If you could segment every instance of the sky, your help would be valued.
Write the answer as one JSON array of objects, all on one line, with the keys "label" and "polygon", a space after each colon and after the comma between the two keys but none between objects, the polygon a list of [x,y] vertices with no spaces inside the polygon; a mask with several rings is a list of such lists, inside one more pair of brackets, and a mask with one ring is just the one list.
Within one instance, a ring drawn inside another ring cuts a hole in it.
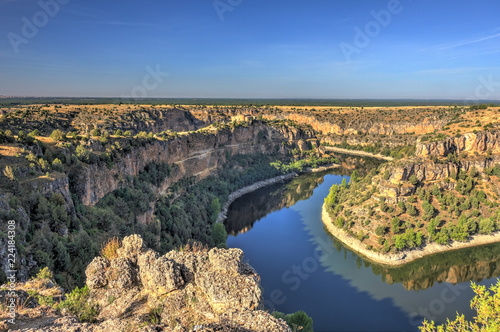
[{"label": "sky", "polygon": [[122,1],[108,0],[0,0],[0,96],[17,96],[244,98],[420,99],[500,100],[500,0],[469,1],[389,0],[162,0]]}]

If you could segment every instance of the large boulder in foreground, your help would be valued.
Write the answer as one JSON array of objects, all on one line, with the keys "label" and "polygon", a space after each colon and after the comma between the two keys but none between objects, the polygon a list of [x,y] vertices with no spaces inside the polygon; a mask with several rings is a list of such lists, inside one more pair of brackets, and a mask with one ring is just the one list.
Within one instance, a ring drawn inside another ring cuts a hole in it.
[{"label": "large boulder in foreground", "polygon": [[272,316],[263,310],[263,301],[259,275],[251,266],[244,262],[244,253],[239,249],[190,249],[182,251],[172,251],[164,255],[146,248],[140,236],[133,235],[123,239],[121,247],[116,251],[116,257],[109,259],[97,256],[86,269],[87,285],[91,291],[91,298],[100,306],[99,324],[87,324],[84,330],[93,331],[108,328],[113,321],[113,327],[124,326],[137,326],[137,330],[149,320],[158,331],[186,331],[193,326],[198,326],[197,331],[229,330],[244,331],[291,331],[285,322]]}]

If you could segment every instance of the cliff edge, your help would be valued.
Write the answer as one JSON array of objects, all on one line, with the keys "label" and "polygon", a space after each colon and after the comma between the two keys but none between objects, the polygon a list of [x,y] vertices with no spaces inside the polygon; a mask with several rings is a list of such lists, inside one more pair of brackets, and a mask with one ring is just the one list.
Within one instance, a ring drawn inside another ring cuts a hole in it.
[{"label": "cliff edge", "polygon": [[142,238],[136,234],[125,238],[112,258],[96,257],[88,266],[86,270],[87,284],[89,295],[85,305],[93,308],[92,323],[84,323],[64,309],[60,311],[41,309],[36,305],[18,316],[15,328],[19,331],[49,331],[53,332],[80,331],[251,331],[291,331],[285,322],[264,311],[260,277],[250,265],[244,262],[244,253],[239,249],[213,249],[191,248],[181,251],[171,251],[162,256],[144,246]]}]

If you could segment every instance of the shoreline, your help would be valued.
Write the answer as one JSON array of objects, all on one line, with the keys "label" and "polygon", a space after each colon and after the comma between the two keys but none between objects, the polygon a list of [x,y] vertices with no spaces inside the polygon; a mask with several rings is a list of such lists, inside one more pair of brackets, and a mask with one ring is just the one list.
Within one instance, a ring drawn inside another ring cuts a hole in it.
[{"label": "shoreline", "polygon": [[230,205],[237,199],[246,194],[267,186],[288,180],[298,176],[298,174],[294,172],[288,174],[282,175],[257,182],[253,184],[246,186],[236,191],[231,193],[221,209],[216,220],[216,223],[222,223],[227,217],[227,213]]},{"label": "shoreline", "polygon": [[368,152],[357,150],[349,150],[347,149],[330,146],[325,146],[326,150],[344,154],[356,155],[357,156],[368,157],[385,160],[388,161],[392,161],[395,159],[394,158],[386,156],[379,154],[373,154]]},{"label": "shoreline", "polygon": [[312,168],[308,167],[305,169],[304,173],[314,173],[326,171],[332,169],[338,168],[341,166],[338,164],[330,164],[328,165],[320,166],[316,168]]},{"label": "shoreline", "polygon": [[325,204],[322,205],[322,221],[329,233],[342,243],[346,247],[350,250],[372,262],[382,265],[391,266],[401,266],[421,258],[435,254],[456,250],[500,242],[500,231],[490,235],[475,235],[467,242],[459,242],[455,241],[447,245],[440,245],[436,243],[430,243],[421,248],[394,254],[382,254],[369,250],[358,240],[350,236],[342,230],[333,225],[333,220],[326,210]]}]

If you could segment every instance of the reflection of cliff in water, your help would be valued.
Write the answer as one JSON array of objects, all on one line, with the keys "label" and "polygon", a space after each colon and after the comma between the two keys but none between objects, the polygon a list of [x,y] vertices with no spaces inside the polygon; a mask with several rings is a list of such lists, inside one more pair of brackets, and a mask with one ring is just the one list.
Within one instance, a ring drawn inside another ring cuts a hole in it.
[{"label": "reflection of cliff in water", "polygon": [[225,225],[228,234],[235,235],[246,232],[252,228],[255,222],[261,219],[270,213],[295,204],[300,200],[308,199],[312,194],[314,189],[323,182],[324,173],[312,173],[295,178],[285,184],[277,184],[266,187],[250,193],[236,200],[229,208]]},{"label": "reflection of cliff in water", "polygon": [[[382,276],[382,280],[389,284],[401,283],[406,290],[423,290],[432,287],[436,282],[439,283],[445,282],[455,284],[470,281],[478,282],[500,276],[500,243],[497,243],[436,254],[409,263],[401,267],[393,268],[374,264],[359,258],[358,269],[363,265],[372,268],[374,274]],[[337,241],[333,241],[337,250],[347,250]]]},{"label": "reflection of cliff in water", "polygon": [[446,282],[455,284],[467,281],[472,281],[479,282],[486,279],[490,279],[500,275],[500,243],[487,245],[438,254],[423,258],[396,269],[390,269],[371,266],[374,272],[382,275],[384,280],[389,284],[399,282],[408,290],[418,290],[430,288],[435,282]]},{"label": "reflection of cliff in water", "polygon": [[246,232],[252,228],[255,222],[261,219],[270,213],[281,209],[295,205],[298,201],[305,200],[311,197],[315,188],[322,183],[326,174],[335,174],[345,176],[351,175],[353,170],[357,169],[360,176],[366,175],[373,167],[378,167],[381,161],[371,158],[365,158],[342,155],[337,155],[340,162],[341,167],[331,170],[323,172],[305,174],[293,179],[285,184],[275,184],[255,191],[243,196],[235,201],[229,208],[225,225],[228,234],[235,235]]}]

